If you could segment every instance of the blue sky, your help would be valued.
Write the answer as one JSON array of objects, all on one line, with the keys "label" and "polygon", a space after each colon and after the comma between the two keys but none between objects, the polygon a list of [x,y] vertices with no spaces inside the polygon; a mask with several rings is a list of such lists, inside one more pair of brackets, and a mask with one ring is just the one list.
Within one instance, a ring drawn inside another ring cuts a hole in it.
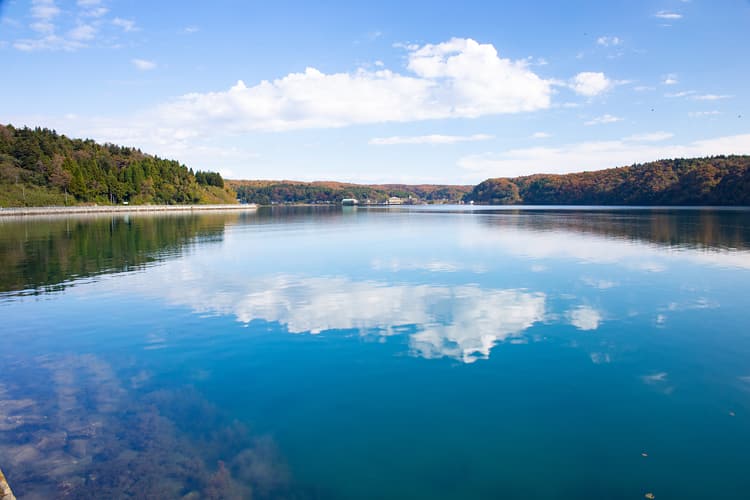
[{"label": "blue sky", "polygon": [[145,151],[180,160],[194,169],[213,169],[233,178],[396,182],[475,183],[489,177],[599,169],[662,158],[750,152],[750,64],[750,2],[746,0],[575,1],[569,2],[320,2],[129,2],[113,0],[0,0],[0,123],[51,127],[65,134],[140,147]]}]

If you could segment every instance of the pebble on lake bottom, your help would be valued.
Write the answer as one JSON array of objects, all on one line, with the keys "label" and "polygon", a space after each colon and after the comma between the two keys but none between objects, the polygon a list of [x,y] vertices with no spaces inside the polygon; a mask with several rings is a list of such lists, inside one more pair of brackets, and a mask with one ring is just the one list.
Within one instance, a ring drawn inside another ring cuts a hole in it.
[{"label": "pebble on lake bottom", "polygon": [[655,495],[653,493],[649,492],[644,495],[647,499],[651,500],[655,499]]}]

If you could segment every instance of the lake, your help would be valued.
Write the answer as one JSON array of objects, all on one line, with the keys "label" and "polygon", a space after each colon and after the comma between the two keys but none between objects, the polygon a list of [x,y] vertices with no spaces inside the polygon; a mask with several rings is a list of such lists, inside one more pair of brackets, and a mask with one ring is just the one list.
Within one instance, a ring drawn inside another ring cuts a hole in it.
[{"label": "lake", "polygon": [[298,208],[243,213],[0,219],[0,465],[19,498],[414,498],[635,499],[746,498],[750,497],[750,219],[749,210],[437,207],[363,208]]}]

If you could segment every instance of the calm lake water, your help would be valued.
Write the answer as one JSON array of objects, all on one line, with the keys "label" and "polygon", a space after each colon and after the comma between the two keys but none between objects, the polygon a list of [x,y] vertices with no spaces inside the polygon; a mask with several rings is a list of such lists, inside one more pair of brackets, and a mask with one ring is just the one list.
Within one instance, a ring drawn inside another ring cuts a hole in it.
[{"label": "calm lake water", "polygon": [[392,209],[280,209],[241,214],[0,219],[0,465],[20,498],[409,498],[638,499],[651,492],[658,499],[750,499],[750,212],[745,210],[475,209],[425,207]]}]

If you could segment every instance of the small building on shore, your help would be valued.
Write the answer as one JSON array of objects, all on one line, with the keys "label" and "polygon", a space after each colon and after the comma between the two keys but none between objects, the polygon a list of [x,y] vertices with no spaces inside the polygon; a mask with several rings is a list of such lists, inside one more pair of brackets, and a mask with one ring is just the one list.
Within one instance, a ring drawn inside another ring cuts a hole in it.
[{"label": "small building on shore", "polygon": [[343,200],[342,198],[341,204],[345,206],[351,206],[356,205],[359,203],[357,199],[353,198],[344,198]]},{"label": "small building on shore", "polygon": [[393,196],[394,197],[390,197],[387,202],[388,205],[399,205],[403,204],[403,200],[401,198]]}]

